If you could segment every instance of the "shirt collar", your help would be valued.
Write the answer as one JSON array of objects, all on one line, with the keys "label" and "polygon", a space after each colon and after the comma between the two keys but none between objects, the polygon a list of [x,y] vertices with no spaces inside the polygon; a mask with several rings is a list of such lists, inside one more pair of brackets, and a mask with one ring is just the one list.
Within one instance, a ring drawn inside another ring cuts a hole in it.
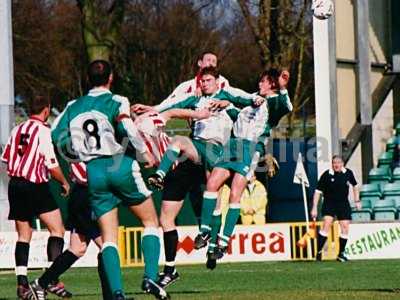
[{"label": "shirt collar", "polygon": [[102,87],[95,87],[90,90],[89,89],[88,95],[91,96],[97,96],[108,93],[111,94],[111,91],[109,89]]},{"label": "shirt collar", "polygon": [[[342,173],[346,173],[347,171],[348,170],[344,167],[342,167],[341,171]],[[334,171],[331,167],[329,170],[329,174],[332,175],[334,175]]]},{"label": "shirt collar", "polygon": [[39,122],[45,126],[48,127],[50,127],[48,123],[34,116],[30,116],[29,118],[30,120]]},{"label": "shirt collar", "polygon": [[37,117],[33,116],[30,116],[29,119],[37,121],[42,123],[46,123],[45,122]]}]

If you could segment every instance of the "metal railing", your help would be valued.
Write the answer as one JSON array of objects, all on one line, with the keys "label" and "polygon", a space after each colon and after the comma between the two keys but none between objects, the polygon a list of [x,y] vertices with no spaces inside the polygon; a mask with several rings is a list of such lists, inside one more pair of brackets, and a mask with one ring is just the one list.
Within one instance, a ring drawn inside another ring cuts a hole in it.
[{"label": "metal railing", "polygon": [[[118,242],[121,265],[124,267],[137,267],[145,265],[141,249],[141,241],[143,233],[143,227],[119,227],[119,237]],[[314,260],[317,252],[317,237],[307,239],[311,246],[311,250],[308,250],[308,247],[302,247],[298,246],[298,241],[307,233],[308,229],[305,222],[289,223],[290,230],[291,259],[295,261]],[[323,249],[322,260],[331,260],[336,259],[339,249],[339,225],[337,221],[335,221],[328,235],[324,250]],[[316,222],[316,233],[322,225],[322,222]]]}]

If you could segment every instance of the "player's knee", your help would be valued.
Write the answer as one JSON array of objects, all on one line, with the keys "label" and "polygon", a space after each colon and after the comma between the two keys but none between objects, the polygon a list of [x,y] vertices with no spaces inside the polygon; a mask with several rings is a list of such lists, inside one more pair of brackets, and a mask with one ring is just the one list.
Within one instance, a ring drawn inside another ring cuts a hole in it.
[{"label": "player's knee", "polygon": [[342,224],[340,227],[341,233],[345,235],[348,235],[349,229],[349,225],[347,224]]},{"label": "player's knee", "polygon": [[183,137],[177,136],[176,137],[175,136],[171,142],[170,147],[173,148],[178,149],[182,149],[185,145],[185,139]]},{"label": "player's knee", "polygon": [[79,245],[75,245],[71,244],[69,251],[73,253],[75,256],[80,257],[84,256],[85,252],[86,254],[87,247],[86,243],[80,243]]},{"label": "player's knee", "polygon": [[55,226],[51,228],[49,228],[50,235],[53,236],[59,237],[63,238],[65,233],[65,229],[63,225],[59,226]]},{"label": "player's knee", "polygon": [[158,219],[156,215],[152,216],[150,216],[145,219],[142,220],[142,222],[144,227],[159,227],[159,223]]},{"label": "player's knee", "polygon": [[174,230],[176,226],[175,225],[175,218],[172,218],[172,217],[165,214],[163,216],[163,213],[160,217],[160,224],[163,229],[163,231],[167,231]]},{"label": "player's knee", "polygon": [[241,193],[238,192],[234,190],[231,190],[231,191],[229,199],[229,203],[234,204],[239,204],[240,202],[241,197]]},{"label": "player's knee", "polygon": [[219,185],[217,181],[218,180],[213,180],[213,178],[210,178],[207,182],[206,190],[209,192],[217,192],[219,189]]},{"label": "player's knee", "polygon": [[31,229],[18,230],[18,241],[28,243],[30,243],[32,235],[32,229],[30,228]]}]

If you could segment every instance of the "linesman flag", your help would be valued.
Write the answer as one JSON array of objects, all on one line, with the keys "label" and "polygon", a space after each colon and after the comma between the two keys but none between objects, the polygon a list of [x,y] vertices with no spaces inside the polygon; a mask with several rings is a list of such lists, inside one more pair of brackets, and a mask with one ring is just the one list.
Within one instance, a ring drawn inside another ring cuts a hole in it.
[{"label": "linesman flag", "polygon": [[295,171],[294,178],[293,182],[297,184],[302,184],[303,182],[305,186],[308,187],[309,187],[309,182],[303,163],[303,161],[301,153],[299,153]]},{"label": "linesman flag", "polygon": [[316,231],[315,230],[316,226],[314,221],[311,227],[309,223],[308,212],[308,207],[307,202],[306,187],[309,187],[309,181],[304,167],[301,153],[299,153],[295,171],[293,182],[297,184],[301,184],[302,186],[303,197],[304,205],[305,217],[306,221],[307,231],[298,242],[297,244],[299,247],[303,247],[308,246],[307,250],[310,257],[311,251],[310,243],[308,243],[311,238],[315,238]]}]

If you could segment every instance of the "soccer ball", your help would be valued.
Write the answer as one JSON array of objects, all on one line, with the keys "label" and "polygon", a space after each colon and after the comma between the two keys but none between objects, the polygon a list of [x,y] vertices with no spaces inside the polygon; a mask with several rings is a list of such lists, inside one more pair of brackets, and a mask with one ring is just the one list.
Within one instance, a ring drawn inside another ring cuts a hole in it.
[{"label": "soccer ball", "polygon": [[333,15],[334,11],[334,5],[332,1],[330,0],[313,0],[312,5],[313,14],[317,19],[324,20],[328,19],[329,17]]}]

